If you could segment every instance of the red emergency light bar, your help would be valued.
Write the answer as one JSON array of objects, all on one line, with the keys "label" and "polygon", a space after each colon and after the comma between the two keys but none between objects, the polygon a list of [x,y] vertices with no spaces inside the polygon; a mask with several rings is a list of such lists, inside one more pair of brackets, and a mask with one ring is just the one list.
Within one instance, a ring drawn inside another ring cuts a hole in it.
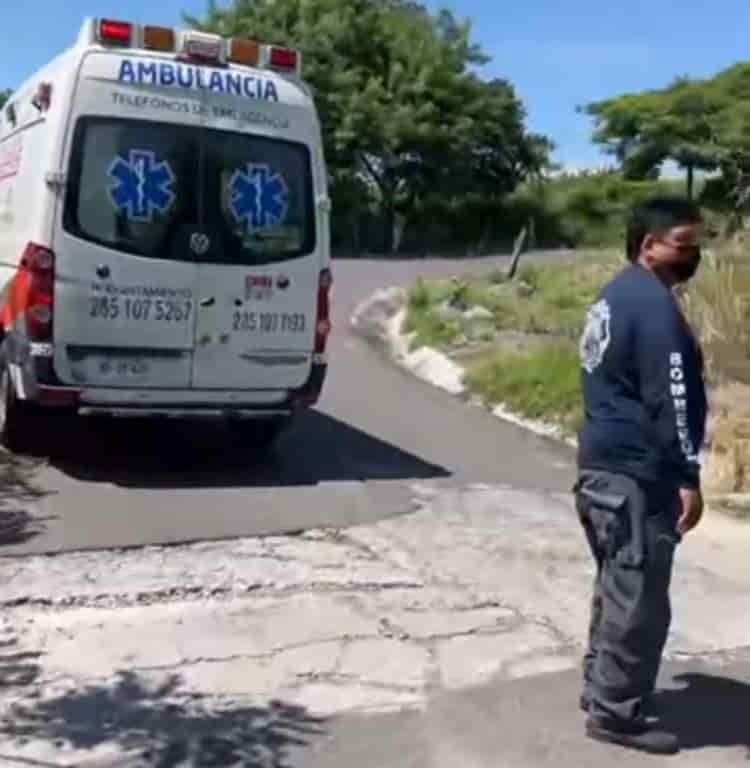
[{"label": "red emergency light bar", "polygon": [[289,71],[293,71],[297,70],[299,57],[296,50],[274,46],[270,48],[269,57],[269,66],[275,69]]},{"label": "red emergency light bar", "polygon": [[127,46],[131,44],[133,29],[131,23],[102,19],[99,23],[98,36],[101,41],[116,44]]},{"label": "red emergency light bar", "polygon": [[122,47],[136,47],[141,46],[145,49],[176,53],[178,60],[225,66],[227,62],[249,66],[262,66],[282,72],[301,74],[301,55],[298,50],[276,45],[264,45],[255,40],[238,38],[225,39],[219,36],[191,30],[183,31],[179,46],[177,34],[172,27],[137,26],[129,22],[109,19],[99,19],[95,25],[96,38],[100,43]]}]

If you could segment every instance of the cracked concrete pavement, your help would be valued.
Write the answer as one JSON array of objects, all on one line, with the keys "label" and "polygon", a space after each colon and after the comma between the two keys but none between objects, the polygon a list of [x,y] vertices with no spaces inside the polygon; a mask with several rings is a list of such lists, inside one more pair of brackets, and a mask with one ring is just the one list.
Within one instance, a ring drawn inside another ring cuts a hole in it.
[{"label": "cracked concrete pavement", "polygon": [[[571,453],[459,402],[381,361],[345,331],[332,344],[334,375],[320,406],[280,450],[280,467],[224,469],[224,456],[212,448],[154,473],[145,466],[174,448],[174,434],[134,432],[113,456],[96,440],[75,461],[25,469],[12,505],[39,521],[41,531],[1,550],[0,571],[0,766],[143,768],[252,766],[259,768],[431,768],[648,766],[655,760],[584,741],[577,703],[579,670],[593,571],[570,499]],[[750,622],[750,526],[710,514],[679,549],[674,586],[674,620],[662,679],[664,712],[687,746],[678,764],[703,768],[746,765],[750,750]],[[431,262],[342,265],[337,268],[339,328],[365,294],[423,273],[451,274],[458,264]],[[137,447],[136,470],[122,458]]]},{"label": "cracked concrete pavement", "polygon": [[[159,702],[173,707],[262,708],[275,699],[317,718],[347,717],[439,712],[445,717],[445,698],[525,679],[539,681],[567,674],[568,709],[575,710],[576,684],[592,571],[568,495],[473,485],[434,495],[414,489],[420,509],[409,515],[353,528],[308,531],[303,534],[110,553],[86,552],[0,561],[0,580],[3,584],[0,671],[9,685],[0,705],[0,756],[83,764],[86,760],[128,758],[127,746],[117,734],[91,735],[85,747],[63,727],[52,741],[34,714],[87,690],[116,691],[126,675],[139,691],[158,691],[178,681]],[[710,661],[717,668],[750,661],[750,564],[747,557],[750,527],[715,517],[681,546],[675,580],[675,617],[666,657],[676,662]],[[463,748],[443,743],[447,756],[437,756],[432,745],[429,766],[452,766]]]}]

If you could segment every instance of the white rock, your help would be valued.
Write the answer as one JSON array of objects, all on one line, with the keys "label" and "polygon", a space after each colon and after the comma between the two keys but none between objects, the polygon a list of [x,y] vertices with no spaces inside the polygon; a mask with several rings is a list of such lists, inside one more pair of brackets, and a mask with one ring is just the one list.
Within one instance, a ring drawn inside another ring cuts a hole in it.
[{"label": "white rock", "polygon": [[356,307],[350,321],[352,328],[365,338],[377,342],[388,344],[390,339],[391,331],[391,320],[402,308],[406,300],[406,292],[400,287],[391,287],[379,291],[369,298],[361,302]]},{"label": "white rock", "polygon": [[490,310],[482,306],[479,305],[472,307],[462,314],[465,320],[494,320],[494,315]]}]

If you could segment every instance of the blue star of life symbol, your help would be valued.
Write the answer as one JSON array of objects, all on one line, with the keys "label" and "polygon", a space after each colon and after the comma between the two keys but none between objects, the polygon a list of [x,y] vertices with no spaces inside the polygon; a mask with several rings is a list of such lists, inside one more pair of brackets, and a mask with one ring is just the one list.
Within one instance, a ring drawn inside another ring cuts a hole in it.
[{"label": "blue star of life symbol", "polygon": [[270,229],[283,221],[286,217],[288,209],[288,188],[282,176],[273,172],[268,165],[248,163],[245,172],[238,170],[232,175],[229,184],[231,194],[230,209],[237,221],[244,224],[249,234],[258,231]]},{"label": "blue star of life symbol", "polygon": [[175,180],[174,172],[166,162],[157,162],[154,152],[135,149],[129,151],[127,160],[118,155],[110,167],[108,174],[116,183],[109,189],[110,198],[116,209],[127,216],[130,220],[149,222],[153,220],[154,212],[164,213],[170,208],[175,198],[175,194],[171,187]]}]

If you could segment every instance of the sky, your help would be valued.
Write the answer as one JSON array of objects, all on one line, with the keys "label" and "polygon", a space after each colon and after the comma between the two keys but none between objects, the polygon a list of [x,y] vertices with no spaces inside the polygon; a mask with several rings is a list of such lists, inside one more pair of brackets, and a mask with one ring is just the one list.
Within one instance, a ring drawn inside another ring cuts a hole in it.
[{"label": "sky", "polygon": [[[590,0],[568,0],[558,4],[552,0],[425,0],[432,11],[445,6],[459,18],[472,20],[473,39],[492,60],[482,68],[482,76],[508,78],[526,107],[528,129],[550,136],[557,147],[553,158],[571,170],[607,164],[607,159],[591,142],[591,121],[576,112],[576,106],[622,93],[666,86],[677,74],[705,78],[742,59],[750,59],[750,2],[741,0],[654,0],[616,0],[612,3]],[[15,88],[32,72],[74,41],[84,16],[106,16],[153,24],[180,24],[182,11],[200,16],[207,4],[202,0],[3,0],[0,23],[6,32],[0,54],[0,88]]]}]

